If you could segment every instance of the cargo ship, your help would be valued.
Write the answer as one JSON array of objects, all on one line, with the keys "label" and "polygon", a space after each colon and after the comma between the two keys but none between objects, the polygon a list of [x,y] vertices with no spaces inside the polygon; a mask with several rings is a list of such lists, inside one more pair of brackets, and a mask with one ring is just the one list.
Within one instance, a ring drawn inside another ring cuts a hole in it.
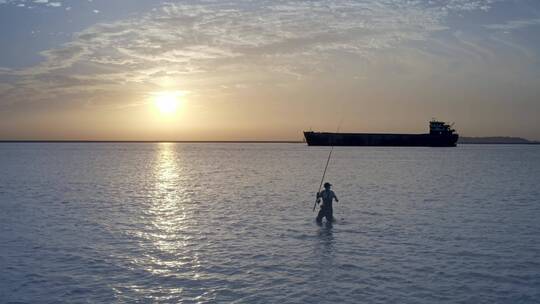
[{"label": "cargo ship", "polygon": [[321,132],[305,131],[304,134],[306,142],[310,146],[417,146],[440,147],[455,147],[459,136],[452,127],[452,126],[441,121],[433,120],[429,122],[429,133],[423,134],[396,134],[374,133],[339,133]]}]

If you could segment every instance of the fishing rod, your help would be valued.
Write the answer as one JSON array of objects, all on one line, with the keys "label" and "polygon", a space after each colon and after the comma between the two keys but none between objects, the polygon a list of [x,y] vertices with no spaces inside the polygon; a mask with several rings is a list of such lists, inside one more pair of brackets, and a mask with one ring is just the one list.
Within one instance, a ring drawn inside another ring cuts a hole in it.
[{"label": "fishing rod", "polygon": [[[326,174],[330,159],[333,152],[334,146],[334,142],[332,141],[331,149],[329,153],[323,174],[321,180],[319,188],[317,193],[320,193],[324,181],[325,175]],[[343,120],[343,115],[336,131],[336,133],[339,133]],[[313,207],[313,213],[315,210],[319,199],[318,194]]]},{"label": "fishing rod", "polygon": [[[332,144],[331,148],[325,167],[321,180],[319,188],[317,194],[321,192],[321,190],[326,172],[329,164],[334,147]],[[319,199],[318,194],[313,207],[313,212],[314,212]]]}]

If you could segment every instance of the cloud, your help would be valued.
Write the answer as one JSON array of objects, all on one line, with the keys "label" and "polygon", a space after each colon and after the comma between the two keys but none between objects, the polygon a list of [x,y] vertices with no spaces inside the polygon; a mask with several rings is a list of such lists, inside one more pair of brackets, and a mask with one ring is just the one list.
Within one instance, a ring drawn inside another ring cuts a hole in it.
[{"label": "cloud", "polygon": [[443,9],[453,11],[466,11],[470,12],[479,10],[486,11],[490,9],[494,3],[499,2],[503,2],[500,0],[435,0],[430,2],[437,5],[442,5]]},{"label": "cloud", "polygon": [[[36,66],[20,70],[0,71],[0,75],[17,76],[17,82],[11,92],[32,99],[31,93],[38,88],[40,99],[47,94],[56,97],[60,94],[81,91],[125,90],[128,83],[142,90],[158,87],[161,79],[181,78],[183,82],[202,89],[210,83],[214,86],[227,85],[235,81],[243,82],[267,77],[277,79],[280,75],[294,79],[326,71],[332,64],[331,58],[345,53],[367,62],[375,59],[380,52],[395,49],[405,42],[426,41],[435,33],[447,30],[445,19],[449,14],[489,9],[495,0],[466,1],[462,0],[398,1],[394,0],[342,1],[319,0],[311,1],[237,1],[209,0],[189,2],[169,2],[153,11],[133,18],[110,23],[97,24],[75,35],[73,40],[57,48],[42,52],[45,61]],[[62,2],[50,2],[46,0],[34,0],[35,4],[60,6]],[[26,4],[21,0],[7,0],[8,4]]]},{"label": "cloud", "polygon": [[13,5],[18,7],[22,7],[26,8],[31,9],[37,6],[54,7],[61,7],[63,2],[59,1],[39,0],[0,0],[0,5]]},{"label": "cloud", "polygon": [[485,25],[484,27],[488,29],[494,30],[505,31],[509,31],[526,28],[527,27],[536,26],[540,25],[540,18],[532,18],[528,19],[514,20],[503,23],[497,24],[493,24]]}]

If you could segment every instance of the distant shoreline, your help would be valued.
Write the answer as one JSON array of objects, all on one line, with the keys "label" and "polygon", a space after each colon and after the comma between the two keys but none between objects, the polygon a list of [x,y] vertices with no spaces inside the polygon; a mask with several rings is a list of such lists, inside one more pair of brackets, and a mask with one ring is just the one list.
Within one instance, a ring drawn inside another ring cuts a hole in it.
[{"label": "distant shoreline", "polygon": [[533,141],[518,137],[510,137],[494,136],[489,137],[460,137],[457,143],[460,144],[507,144],[530,145],[536,145],[540,144],[538,141]]},{"label": "distant shoreline", "polygon": [[456,144],[461,145],[474,145],[472,144],[479,145],[540,145],[540,142],[519,143],[501,142],[459,142]]}]

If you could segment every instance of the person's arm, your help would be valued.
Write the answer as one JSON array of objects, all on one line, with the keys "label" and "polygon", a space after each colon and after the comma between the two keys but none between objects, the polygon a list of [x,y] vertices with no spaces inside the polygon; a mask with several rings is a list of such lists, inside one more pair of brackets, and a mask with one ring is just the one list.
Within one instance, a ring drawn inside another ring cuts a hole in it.
[{"label": "person's arm", "polygon": [[336,202],[339,202],[339,200],[336,194],[334,192],[334,197]]}]

